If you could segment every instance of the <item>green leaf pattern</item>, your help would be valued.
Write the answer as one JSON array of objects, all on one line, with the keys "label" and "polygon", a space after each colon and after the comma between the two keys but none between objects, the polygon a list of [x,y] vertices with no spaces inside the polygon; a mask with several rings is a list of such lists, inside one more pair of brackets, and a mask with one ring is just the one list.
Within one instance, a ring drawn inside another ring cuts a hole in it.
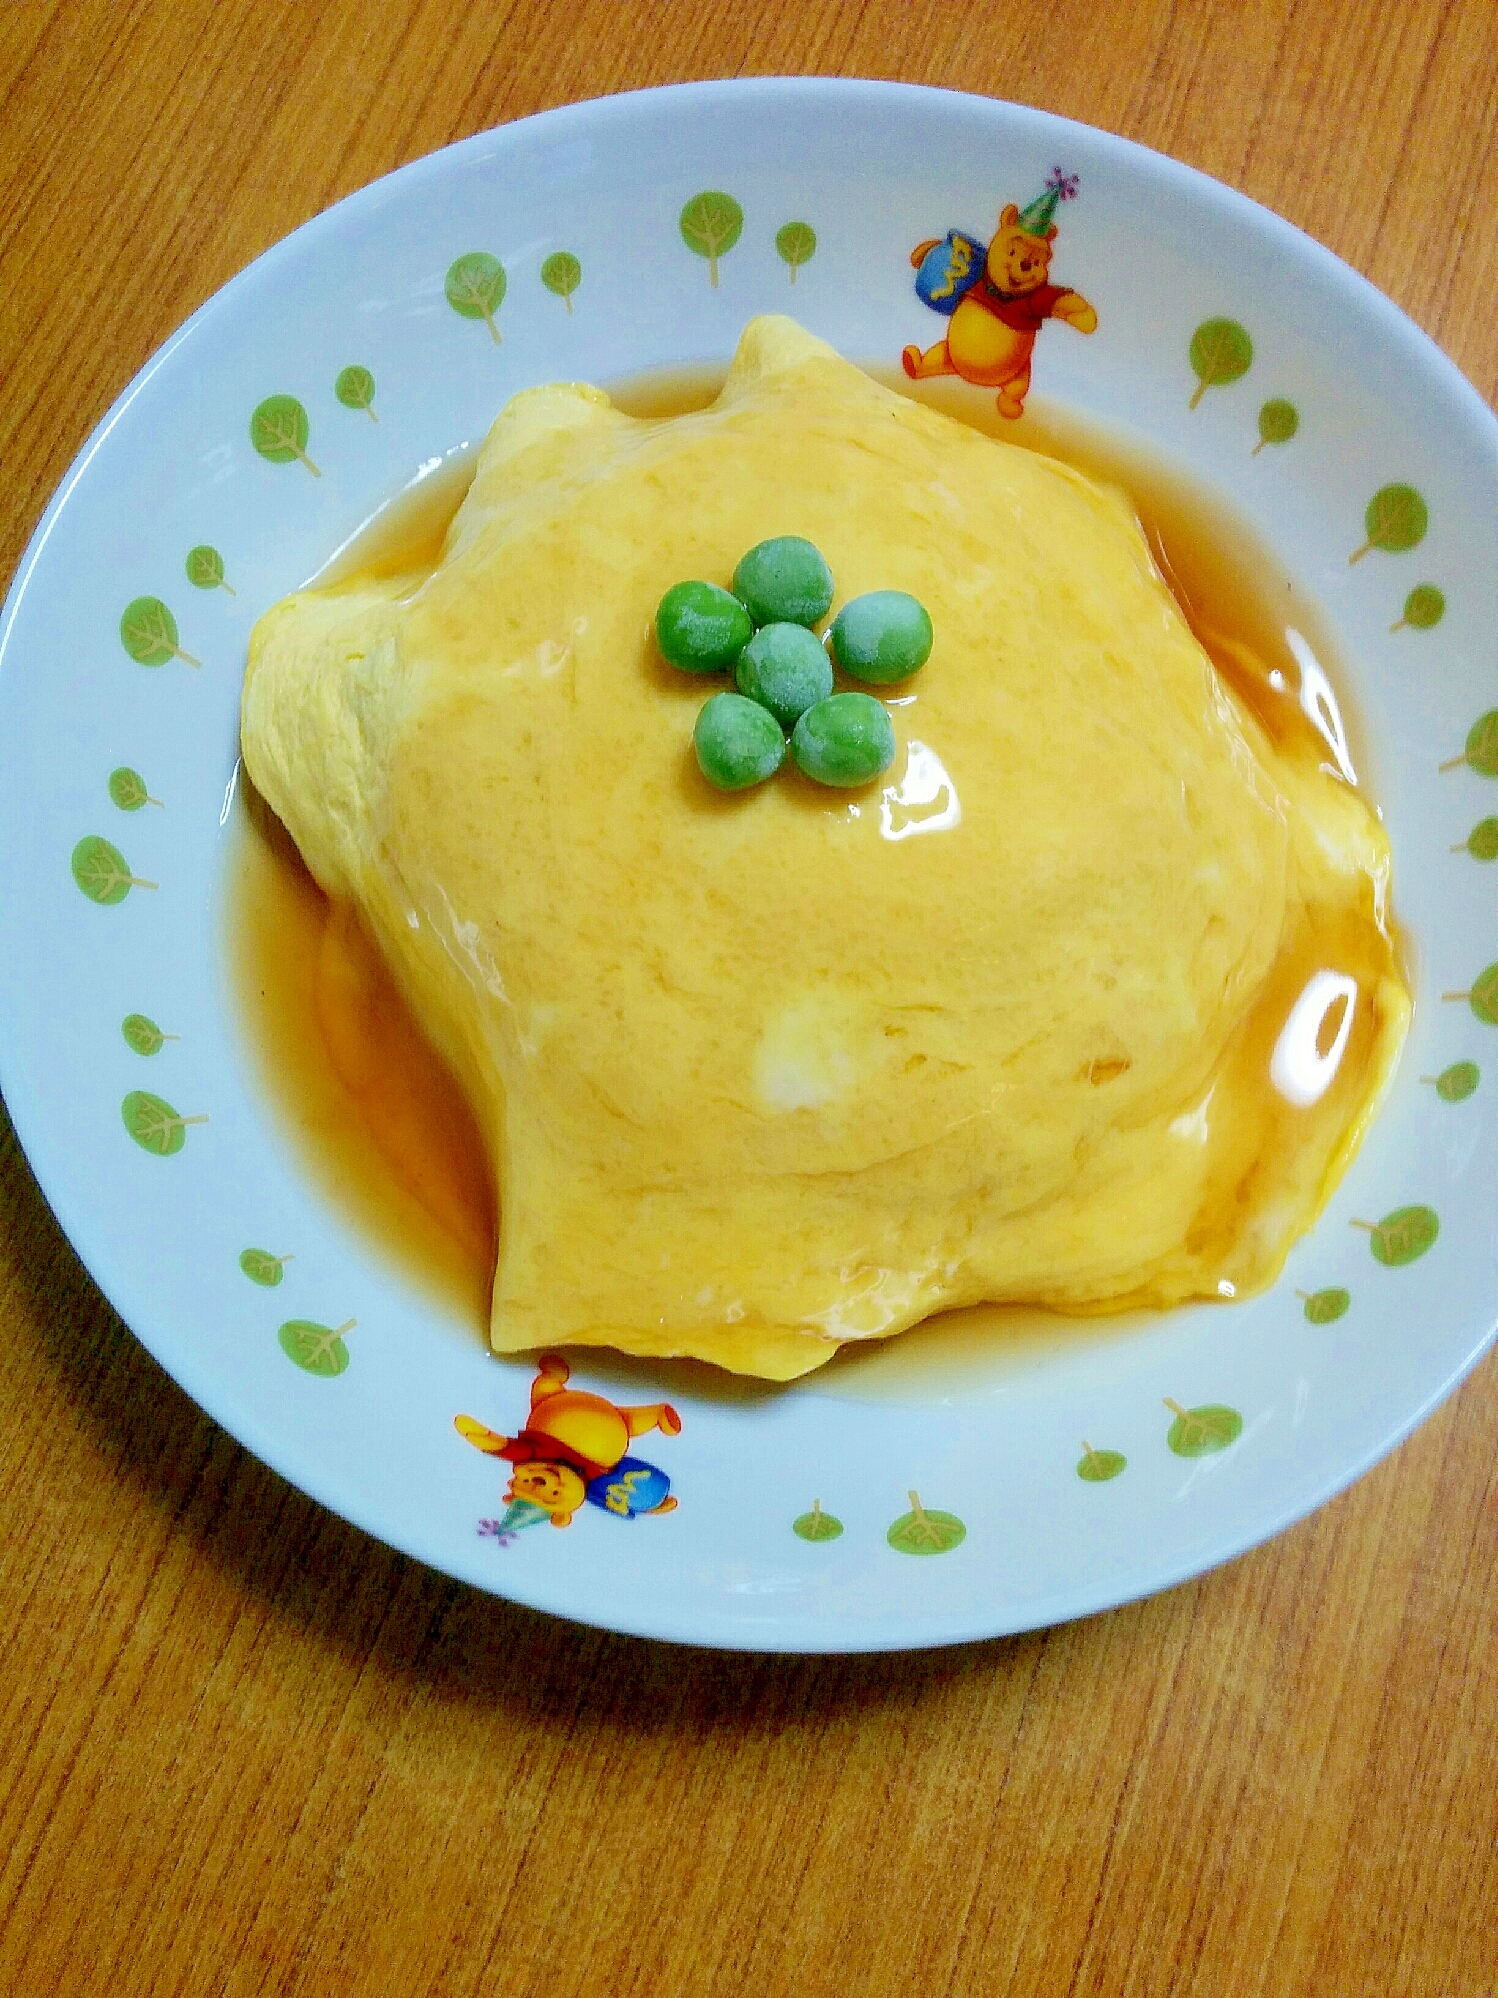
[{"label": "green leaf pattern", "polygon": [[138,1056],[149,1057],[156,1055],[167,1040],[176,1040],[178,1036],[166,1034],[149,1017],[139,1013],[133,1013],[126,1016],[121,1025],[122,1035],[127,1044]]},{"label": "green leaf pattern", "polygon": [[558,251],[548,256],[542,263],[540,273],[542,284],[553,294],[562,298],[569,314],[573,311],[572,296],[582,281],[582,267],[578,258],[570,252]]},{"label": "green leaf pattern", "polygon": [[292,1259],[288,1256],[276,1256],[262,1249],[251,1247],[242,1251],[238,1259],[240,1269],[247,1278],[261,1287],[272,1288],[279,1286],[283,1279],[285,1263]]},{"label": "green leaf pattern", "polygon": [[334,389],[337,400],[348,409],[366,412],[373,421],[378,421],[373,405],[376,388],[374,376],[369,369],[360,365],[349,365],[342,369],[335,380]]},{"label": "green leaf pattern", "polygon": [[1190,400],[1189,408],[1196,409],[1208,388],[1232,384],[1247,373],[1253,361],[1253,344],[1247,331],[1240,323],[1228,318],[1212,318],[1201,323],[1193,334],[1188,351],[1191,368],[1198,378],[1198,385]]},{"label": "green leaf pattern", "polygon": [[334,1378],[345,1372],[350,1364],[350,1355],[343,1336],[355,1327],[357,1321],[351,1318],[334,1329],[313,1321],[295,1319],[283,1322],[278,1331],[278,1341],[283,1352],[300,1369],[320,1378]]},{"label": "green leaf pattern", "polygon": [[449,267],[444,282],[445,295],[452,309],[464,318],[484,321],[495,345],[502,340],[495,318],[506,291],[506,274],[498,259],[486,251],[473,251],[460,256]]},{"label": "green leaf pattern", "polygon": [[1466,851],[1476,860],[1486,863],[1498,858],[1498,817],[1489,816],[1478,823],[1466,839],[1453,845],[1451,851]]},{"label": "green leaf pattern", "polygon": [[164,1158],[176,1155],[184,1148],[187,1126],[208,1123],[207,1115],[183,1117],[165,1100],[149,1092],[130,1091],[122,1101],[121,1114],[126,1130],[137,1145],[152,1155]]},{"label": "green leaf pattern", "polygon": [[1243,1430],[1243,1417],[1234,1408],[1219,1404],[1205,1404],[1188,1409],[1166,1397],[1165,1406],[1173,1412],[1174,1419],[1167,1433],[1167,1444],[1174,1454],[1187,1458],[1196,1458],[1224,1450],[1238,1439]]},{"label": "green leaf pattern", "polygon": [[688,248],[708,261],[710,282],[717,289],[719,260],[733,248],[742,233],[744,218],[742,208],[732,196],[717,190],[705,190],[692,197],[681,210],[679,224],[681,237]]},{"label": "green leaf pattern", "polygon": [[808,223],[793,220],[784,225],[776,234],[775,245],[778,254],[789,267],[791,284],[795,283],[798,269],[810,261],[816,250],[817,240],[815,232]]},{"label": "green leaf pattern", "polygon": [[307,454],[310,426],[306,408],[295,398],[286,394],[275,394],[258,403],[251,416],[249,430],[252,445],[259,455],[274,464],[288,464],[299,460],[313,476],[321,476],[319,468]]},{"label": "green leaf pattern", "polygon": [[1468,1003],[1474,1016],[1485,1025],[1498,1026],[1498,961],[1486,966],[1469,990],[1444,992],[1442,996],[1444,1002],[1463,1001]]},{"label": "green leaf pattern", "polygon": [[1298,1293],[1304,1300],[1304,1318],[1313,1325],[1323,1325],[1335,1322],[1345,1315],[1351,1305],[1351,1295],[1345,1288],[1329,1287],[1310,1294]]},{"label": "green leaf pattern", "polygon": [[231,595],[237,594],[226,580],[223,558],[217,549],[207,544],[200,544],[191,549],[185,559],[185,572],[191,584],[201,589],[221,588]]},{"label": "green leaf pattern", "polygon": [[102,836],[90,835],[80,840],[73,850],[70,863],[75,884],[92,901],[102,906],[112,906],[124,901],[132,887],[156,890],[158,883],[133,876],[121,852]]},{"label": "green leaf pattern", "polygon": [[1110,1449],[1096,1449],[1083,1439],[1083,1454],[1076,1464],[1076,1471],[1079,1478],[1088,1483],[1110,1482],[1126,1469],[1127,1459],[1121,1452]]},{"label": "green leaf pattern", "polygon": [[1354,1219],[1352,1225],[1369,1234],[1371,1253],[1380,1264],[1393,1268],[1404,1267],[1421,1257],[1434,1245],[1439,1233],[1439,1220],[1434,1210],[1425,1205],[1409,1205],[1392,1211],[1376,1224]]},{"label": "green leaf pattern", "polygon": [[1396,483],[1381,488],[1370,501],[1365,513],[1366,541],[1349,556],[1349,564],[1356,564],[1375,548],[1390,553],[1407,552],[1425,537],[1429,522],[1428,510],[1422,495],[1411,485]]},{"label": "green leaf pattern", "polygon": [[1452,1104],[1464,1101],[1477,1091],[1480,1081],[1480,1069],[1474,1061],[1464,1060],[1449,1065],[1438,1076],[1422,1077],[1422,1081],[1433,1085],[1440,1100]]},{"label": "green leaf pattern", "polygon": [[1390,628],[1391,633],[1407,628],[1426,631],[1439,623],[1445,612],[1445,597],[1441,590],[1433,584],[1423,583],[1414,587],[1406,597],[1401,617]]},{"label": "green leaf pattern", "polygon": [[120,811],[133,812],[148,804],[159,807],[162,802],[149,794],[144,780],[136,770],[122,765],[111,772],[107,787],[111,800]]},{"label": "green leaf pattern", "polygon": [[1264,402],[1260,410],[1258,419],[1259,441],[1253,448],[1251,455],[1257,455],[1267,445],[1276,445],[1288,442],[1296,435],[1299,427],[1299,414],[1294,404],[1281,397]]},{"label": "green leaf pattern", "polygon": [[918,1494],[913,1490],[908,1494],[912,1510],[898,1518],[889,1528],[886,1537],[889,1546],[900,1553],[916,1556],[932,1556],[954,1550],[966,1538],[966,1528],[961,1520],[949,1512],[928,1510],[923,1507]]},{"label": "green leaf pattern", "polygon": [[147,595],[132,600],[121,614],[119,632],[122,644],[130,658],[141,665],[159,667],[175,657],[196,668],[202,661],[180,648],[178,628],[174,616],[162,599]]},{"label": "green leaf pattern", "polygon": [[801,1539],[815,1543],[824,1543],[840,1537],[844,1530],[842,1523],[834,1516],[822,1510],[820,1500],[814,1500],[812,1510],[799,1516],[793,1523],[792,1531]]},{"label": "green leaf pattern", "polygon": [[1464,764],[1483,777],[1498,777],[1498,708],[1486,712],[1475,721],[1467,736],[1462,754],[1444,761],[1439,767],[1442,772],[1459,767]]}]

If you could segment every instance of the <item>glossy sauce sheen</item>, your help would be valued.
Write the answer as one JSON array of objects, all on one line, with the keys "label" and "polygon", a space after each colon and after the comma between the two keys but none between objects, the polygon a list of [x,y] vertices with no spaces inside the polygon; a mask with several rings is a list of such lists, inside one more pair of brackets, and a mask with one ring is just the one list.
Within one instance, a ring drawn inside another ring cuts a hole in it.
[{"label": "glossy sauce sheen", "polygon": [[[416,1026],[381,958],[349,911],[332,906],[308,876],[288,836],[260,800],[248,794],[242,803],[228,906],[229,946],[241,1008],[268,1093],[327,1195],[389,1256],[476,1329],[487,1327],[497,1231],[493,1175],[462,1093]],[[1315,609],[1232,511],[1147,455],[1058,412],[1032,409],[1017,425],[999,420],[990,400],[955,382],[922,384],[919,399],[1008,440],[1046,452],[1129,492],[1159,567],[1215,666],[1282,753],[1355,776],[1361,753],[1325,673],[1334,651]],[[475,455],[455,452],[442,467],[384,508],[315,578],[322,585],[357,572],[390,575],[430,568],[471,479]],[[1311,978],[1328,965],[1367,988],[1392,961],[1391,938],[1371,907],[1339,925],[1338,933],[1288,936],[1259,1014],[1265,1082],[1280,1029]],[[706,406],[721,385],[722,371],[676,371],[638,378],[610,390],[618,406],[632,415],[662,417]],[[1368,1063],[1372,1038],[1371,1008],[1357,1005],[1333,1088],[1352,1098]],[[1323,1057],[1337,1034],[1341,1011],[1335,999],[1314,1028],[1314,1046]],[[1269,1149],[1294,1142],[1295,1109],[1286,1101]],[[1253,1175],[1242,1185],[1221,1190],[1222,1203],[1254,1209]],[[919,1327],[886,1344],[916,1351],[928,1343]],[[860,1366],[878,1363],[872,1351],[854,1356]],[[904,392],[904,381],[871,369]]]}]

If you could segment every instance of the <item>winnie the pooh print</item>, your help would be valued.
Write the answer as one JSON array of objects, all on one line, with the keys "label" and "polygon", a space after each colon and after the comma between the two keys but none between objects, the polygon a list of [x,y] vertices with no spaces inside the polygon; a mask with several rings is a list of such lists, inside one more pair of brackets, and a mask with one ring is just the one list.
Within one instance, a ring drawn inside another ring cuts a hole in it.
[{"label": "winnie the pooh print", "polygon": [[554,1527],[566,1528],[585,1501],[624,1519],[671,1512],[677,1506],[665,1472],[625,1454],[631,1439],[656,1429],[668,1437],[680,1434],[681,1419],[668,1403],[620,1408],[602,1396],[569,1388],[570,1369],[564,1360],[553,1354],[542,1359],[531,1388],[529,1417],[516,1437],[503,1436],[464,1413],[453,1418],[458,1434],[484,1454],[498,1457],[515,1467],[503,1494],[511,1512],[496,1525],[500,1538],[509,1538],[518,1526],[548,1518]]},{"label": "winnie the pooh print", "polygon": [[986,247],[959,230],[921,243],[911,253],[917,293],[927,305],[951,318],[946,338],[924,351],[912,343],[901,354],[905,374],[915,380],[951,374],[980,386],[996,388],[998,413],[1013,420],[1021,416],[1031,380],[1031,359],[1037,333],[1046,319],[1056,318],[1089,335],[1099,324],[1096,311],[1080,292],[1049,282],[1056,207],[1077,194],[1077,178],[1055,167],[1042,194],[1022,212],[1012,202],[1001,211],[996,232]]}]

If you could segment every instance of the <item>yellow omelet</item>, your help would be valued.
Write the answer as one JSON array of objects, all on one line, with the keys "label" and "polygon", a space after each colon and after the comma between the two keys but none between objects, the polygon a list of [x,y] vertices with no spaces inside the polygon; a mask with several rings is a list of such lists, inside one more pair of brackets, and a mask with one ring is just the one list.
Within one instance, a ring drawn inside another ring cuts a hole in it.
[{"label": "yellow omelet", "polygon": [[[660,421],[627,417],[590,386],[545,386],[515,396],[497,419],[434,569],[294,594],[256,625],[243,700],[244,763],[324,891],[355,909],[472,1105],[494,1168],[500,1219],[490,1335],[501,1352],[569,1343],[700,1358],[773,1379],[816,1368],[845,1341],[890,1335],[945,1307],[1012,1299],[1086,1312],[1239,1295],[1270,1283],[1350,1159],[1397,1057],[1410,1008],[1386,925],[1389,853],[1378,819],[1329,764],[1282,755],[1218,677],[1160,578],[1124,497],[1054,460],[992,439],[884,389],[787,319],[749,325],[722,393],[708,410]],[[928,664],[886,696],[898,744],[893,767],[861,791],[824,789],[793,770],[741,795],[714,792],[695,767],[691,729],[713,682],[666,667],[652,643],[654,606],[680,578],[728,581],[745,550],[776,534],[808,537],[829,560],[840,603],[869,589],[907,590],[928,606],[937,636]]]}]

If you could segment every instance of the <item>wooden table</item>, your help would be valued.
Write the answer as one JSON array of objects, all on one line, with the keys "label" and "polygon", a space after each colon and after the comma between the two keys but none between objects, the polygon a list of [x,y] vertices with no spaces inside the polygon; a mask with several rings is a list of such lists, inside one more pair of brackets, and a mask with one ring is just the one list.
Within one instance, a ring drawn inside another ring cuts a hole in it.
[{"label": "wooden table", "polygon": [[[188,1403],[106,1306],[51,1219],[8,1132],[0,1170],[0,1397],[5,1535],[0,1550],[0,1989],[13,1994],[569,1994],[894,1993],[1476,1994],[1498,1992],[1498,1371],[1493,1358],[1410,1442],[1347,1494],[1266,1548],[1160,1598],[1052,1632],[929,1655],[803,1661],[692,1653],[591,1633],[477,1595],[375,1544],[278,1481]],[[1432,333],[1491,400],[1498,373],[1498,30],[1491,0],[1052,0],[1052,5],[580,0],[554,5],[255,0],[9,0],[0,12],[1,565],[8,576],[47,497],[103,409],[177,323],[252,257],[349,189],[458,136],[548,105],[663,80],[793,70],[901,77],[1019,98],[1123,132],[1211,171],[1295,220],[1365,272]]]}]

